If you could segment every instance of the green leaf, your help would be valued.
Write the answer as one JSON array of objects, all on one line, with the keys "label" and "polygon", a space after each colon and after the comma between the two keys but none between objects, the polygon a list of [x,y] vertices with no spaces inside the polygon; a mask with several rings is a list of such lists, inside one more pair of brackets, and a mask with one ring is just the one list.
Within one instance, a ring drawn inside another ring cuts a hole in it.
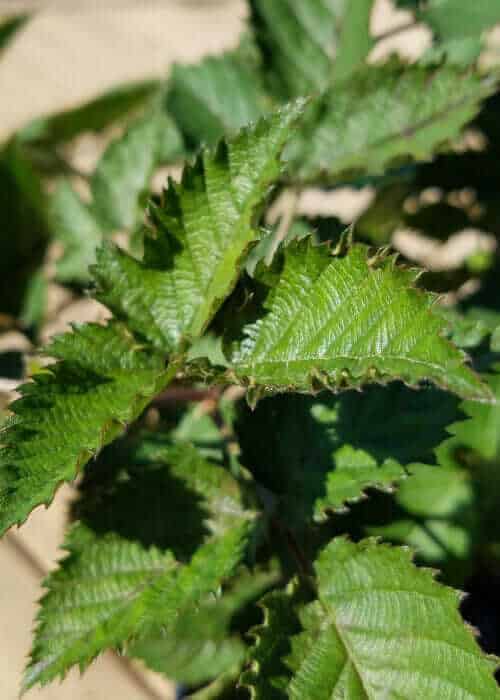
[{"label": "green leaf", "polygon": [[145,258],[141,263],[121,251],[108,246],[100,251],[93,273],[98,283],[98,298],[120,316],[126,316],[132,328],[163,350],[170,351],[177,349],[187,340],[200,336],[219,307],[234,286],[247,249],[259,235],[256,219],[271,187],[282,172],[280,154],[294,124],[302,112],[303,104],[301,100],[242,132],[233,141],[220,143],[215,151],[203,151],[193,165],[185,168],[180,186],[170,180],[160,205],[152,205],[150,214],[155,229],[145,241]]},{"label": "green leaf", "polygon": [[6,49],[8,45],[13,39],[15,35],[26,23],[30,17],[28,14],[16,14],[0,22],[0,53]]},{"label": "green leaf", "polygon": [[92,209],[101,226],[109,231],[124,229],[130,229],[138,223],[142,214],[140,197],[147,189],[150,179],[159,160],[158,153],[161,135],[173,127],[168,117],[159,108],[148,112],[128,128],[124,135],[109,146],[100,161],[91,179]]},{"label": "green leaf", "polygon": [[419,272],[395,266],[395,257],[378,255],[370,259],[364,246],[354,245],[344,258],[335,258],[325,246],[314,247],[306,241],[289,245],[284,251],[285,262],[279,282],[269,293],[265,303],[266,315],[241,330],[243,340],[233,345],[227,377],[248,387],[252,403],[263,395],[291,391],[312,392],[324,387],[336,390],[373,381],[384,383],[398,378],[416,387],[424,378],[463,397],[487,399],[491,396],[488,389],[464,362],[465,355],[442,337],[445,327],[444,321],[432,312],[433,296],[416,290],[414,286]]},{"label": "green leaf", "polygon": [[445,54],[448,60],[460,63],[468,63],[476,58],[480,52],[482,37],[485,31],[500,23],[500,8],[498,3],[487,0],[478,0],[473,3],[465,3],[460,0],[430,0],[417,14],[418,18],[429,24],[438,40],[437,51]]},{"label": "green leaf", "polygon": [[236,50],[216,56],[209,56],[196,65],[174,65],[170,79],[167,100],[168,109],[189,142],[195,146],[202,144],[215,144],[220,138],[233,134],[246,125],[257,120],[266,111],[268,100],[261,85],[255,58],[245,42]]},{"label": "green leaf", "polygon": [[[25,678],[25,687],[50,681],[76,664],[84,669],[97,654],[107,648],[123,648],[129,640],[163,638],[166,644],[178,645],[189,644],[189,632],[183,624],[187,620],[203,625],[209,610],[214,611],[219,600],[223,606],[227,605],[220,589],[235,572],[244,558],[254,523],[254,513],[243,508],[244,495],[238,484],[221,466],[206,461],[189,445],[174,446],[147,437],[129,445],[127,441],[107,449],[99,461],[86,477],[75,512],[81,520],[72,527],[65,546],[70,553],[44,583],[47,592],[41,602],[32,656]],[[207,650],[201,639],[190,671],[204,665]],[[237,644],[218,648],[231,655],[242,648]],[[217,639],[216,618],[213,628],[206,631]]]},{"label": "green leaf", "polygon": [[[500,696],[493,674],[497,662],[481,653],[471,632],[464,624],[458,611],[460,594],[435,582],[432,572],[414,567],[409,550],[381,545],[370,539],[356,544],[340,538],[332,541],[321,553],[316,563],[318,599],[299,610],[303,631],[291,639],[291,652],[284,660],[289,669],[289,680],[283,694],[276,695],[254,692],[254,698],[281,698],[326,700],[333,697],[347,697],[353,700],[366,700],[384,697],[397,698],[412,698],[423,697],[433,700],[473,697],[489,700]],[[280,635],[281,619],[277,619],[275,635]],[[276,681],[271,674],[268,684]]]},{"label": "green leaf", "polygon": [[83,525],[77,525],[72,528],[65,546],[70,552],[55,572],[49,575],[44,584],[47,591],[41,602],[31,659],[24,678],[24,688],[28,689],[37,683],[45,684],[58,676],[63,676],[71,666],[78,664],[82,670],[102,651],[108,648],[119,648],[130,638],[163,627],[166,634],[181,612],[194,608],[206,597],[217,592],[223,581],[233,574],[243,555],[248,526],[236,527],[225,535],[201,546],[188,564],[180,565],[168,551],[164,552],[155,547],[145,549],[137,543],[111,535],[99,539]]},{"label": "green leaf", "polygon": [[456,439],[456,443],[471,449],[478,453],[484,460],[494,460],[500,453],[500,373],[499,375],[500,365],[496,364],[492,368],[497,371],[483,376],[489,385],[495,399],[493,403],[487,405],[483,405],[475,401],[467,401],[462,404],[462,411],[471,419],[454,424],[450,429]]},{"label": "green leaf", "polygon": [[17,315],[22,311],[23,299],[29,286],[32,275],[38,271],[42,263],[49,235],[47,221],[47,203],[40,176],[33,166],[17,139],[12,139],[0,149],[0,209],[2,213],[2,253],[0,261],[0,312]]},{"label": "green leaf", "polygon": [[171,155],[180,151],[179,135],[169,117],[157,108],[153,108],[129,126],[122,136],[108,146],[90,180],[92,200],[89,204],[82,201],[66,179],[61,180],[50,201],[50,219],[52,232],[64,245],[64,254],[57,264],[57,278],[63,282],[89,282],[89,266],[95,263],[97,249],[101,244],[104,236],[118,230],[130,232],[139,225],[143,216],[142,202],[154,170],[170,148]]},{"label": "green leaf", "polygon": [[495,335],[500,327],[500,313],[496,311],[483,307],[471,307],[462,312],[452,308],[443,307],[438,312],[449,322],[450,328],[449,330],[451,341],[460,347],[467,348],[475,348],[479,346],[489,337],[492,351],[495,351]]},{"label": "green leaf", "polygon": [[230,637],[229,627],[231,611],[215,603],[208,603],[197,610],[190,610],[175,622],[168,637],[159,637],[136,642],[129,651],[129,655],[140,658],[151,669],[167,676],[170,680],[189,685],[197,685],[211,680],[240,664],[244,657],[245,648],[240,639]]},{"label": "green leaf", "polygon": [[57,278],[62,282],[86,282],[89,276],[88,269],[91,264],[95,262],[96,251],[102,241],[102,230],[100,224],[89,207],[74,190],[68,180],[61,180],[51,197],[49,211],[51,226],[54,235],[63,245],[63,255],[57,262]]},{"label": "green leaf", "polygon": [[275,576],[258,571],[247,575],[239,576],[222,597],[205,601],[195,609],[191,608],[179,615],[170,627],[168,636],[163,634],[145,638],[131,644],[127,650],[128,655],[141,658],[149,668],[165,675],[171,680],[192,686],[208,682],[238,667],[244,659],[245,648],[241,640],[234,630],[235,624],[235,617],[251,603],[262,596],[263,592],[276,582]]},{"label": "green leaf", "polygon": [[290,652],[290,638],[301,631],[301,627],[296,608],[300,600],[297,586],[290,584],[286,589],[273,591],[262,598],[259,604],[263,612],[263,620],[262,624],[252,629],[251,634],[255,640],[250,656],[248,667],[240,676],[240,685],[248,689],[253,700],[285,700],[288,696],[286,692],[290,678],[290,671],[284,661]]},{"label": "green leaf", "polygon": [[106,444],[116,438],[128,423],[137,417],[153,396],[169,381],[171,369],[165,370],[161,358],[144,351],[134,338],[122,326],[114,324],[106,327],[91,325],[79,327],[72,333],[58,337],[47,350],[50,355],[63,360],[34,375],[32,382],[20,387],[22,397],[10,406],[13,413],[1,437],[0,464],[0,532],[24,521],[35,506],[50,503],[55,491],[63,481],[73,479],[80,468]]},{"label": "green leaf", "polygon": [[318,100],[312,103],[306,114],[303,128],[296,141],[289,146],[287,157],[292,161],[289,168],[290,178],[313,182],[318,178],[333,183],[367,174],[372,175],[380,174],[389,168],[407,160],[429,160],[436,149],[459,135],[463,126],[475,116],[482,100],[494,91],[495,85],[493,78],[482,78],[472,72],[467,72],[445,65],[430,68],[417,65],[409,66],[394,60],[382,66],[371,66],[357,72],[353,78],[331,88]]},{"label": "green leaf", "polygon": [[323,91],[332,79],[345,78],[364,61],[372,46],[369,30],[369,23],[373,0],[361,0],[351,3],[340,0],[276,0],[271,3],[264,0],[252,0],[250,4],[256,38],[262,49],[265,61],[266,77],[272,92],[276,93],[282,100]]},{"label": "green leaf", "polygon": [[280,397],[261,401],[254,412],[243,408],[237,426],[242,452],[241,461],[255,476],[257,480],[279,497],[280,518],[287,523],[295,522],[302,527],[312,519],[323,520],[327,510],[343,511],[346,504],[360,499],[368,488],[391,490],[394,483],[403,480],[411,464],[422,461],[435,462],[433,451],[447,435],[446,428],[455,418],[457,401],[450,395],[427,388],[417,392],[397,383],[387,387],[367,387],[363,393],[346,392],[338,396],[321,395],[317,398],[297,396]]},{"label": "green leaf", "polygon": [[[205,458],[200,450],[187,443],[173,444],[166,436],[141,434],[140,438],[120,440],[104,450],[98,461],[87,468],[80,490],[80,499],[73,508],[73,514],[100,535],[115,533],[129,540],[139,541],[145,546],[153,545],[172,550],[177,559],[186,560],[193,555],[198,545],[209,535],[221,535],[246,517],[245,498],[242,487],[220,464]],[[174,432],[171,437],[178,439]],[[168,500],[169,508],[164,508]]]},{"label": "green leaf", "polygon": [[27,328],[32,329],[39,329],[45,318],[49,284],[46,274],[42,266],[32,275],[27,286],[23,299],[23,303],[19,319],[21,323]]},{"label": "green leaf", "polygon": [[484,375],[495,397],[494,403],[484,406],[477,402],[469,401],[462,403],[462,409],[468,419],[450,426],[453,437],[444,447],[441,458],[444,463],[448,462],[455,467],[465,466],[469,470],[476,495],[477,511],[480,521],[481,542],[486,545],[499,540],[498,529],[498,494],[500,486],[500,364],[496,363],[491,367],[491,372]]},{"label": "green leaf", "polygon": [[408,545],[414,548],[420,560],[428,564],[439,567],[446,572],[446,580],[457,580],[462,584],[466,576],[471,574],[472,567],[470,561],[477,532],[477,506],[472,479],[465,469],[420,464],[410,466],[411,477],[401,483],[394,497],[395,507],[384,509],[384,522],[378,524],[371,520],[365,530],[368,534],[382,537],[387,540]]}]

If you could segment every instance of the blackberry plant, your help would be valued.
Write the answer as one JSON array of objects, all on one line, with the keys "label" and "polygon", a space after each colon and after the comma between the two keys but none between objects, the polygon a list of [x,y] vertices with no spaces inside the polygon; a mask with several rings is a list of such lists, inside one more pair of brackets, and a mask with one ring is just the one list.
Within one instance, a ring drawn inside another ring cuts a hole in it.
[{"label": "blackberry plant", "polygon": [[[495,676],[496,658],[483,651],[460,613],[461,588],[476,571],[499,571],[500,549],[496,515],[500,459],[498,257],[472,255],[441,273],[424,271],[394,249],[396,229],[414,225],[435,242],[450,234],[451,213],[498,236],[498,72],[481,60],[488,31],[500,18],[495,2],[400,2],[433,31],[433,46],[414,64],[393,56],[375,63],[368,59],[378,40],[370,31],[373,0],[251,0],[247,33],[238,49],[191,66],[176,66],[168,80],[123,87],[78,109],[31,123],[3,147],[0,164],[23,198],[25,184],[14,156],[29,160],[43,194],[34,211],[64,250],[56,271],[59,282],[87,289],[111,312],[106,324],[77,324],[42,350],[52,361],[31,374],[4,423],[0,456],[0,530],[22,524],[37,505],[49,505],[62,482],[79,480],[61,560],[46,580],[23,689],[54,680],[76,665],[83,670],[105,649],[115,649],[178,683],[187,697],[319,700],[500,698]],[[317,219],[288,210],[275,225],[268,213],[283,193],[292,193],[295,204],[307,186],[327,191],[346,185],[373,187],[372,202],[357,223],[347,227],[334,217]],[[60,147],[84,129],[100,130],[121,119],[124,132],[109,145],[87,183],[89,198],[78,195]],[[181,178],[169,179],[161,194],[145,196],[157,167],[184,161]],[[465,127],[483,135],[482,150],[458,148]],[[475,209],[456,204],[457,192],[473,187],[479,202]],[[429,204],[423,193],[437,187],[441,198]],[[126,246],[112,242],[115,231],[126,232]],[[48,194],[42,183],[55,176],[59,182]],[[22,216],[19,210],[9,220],[14,230]]]}]

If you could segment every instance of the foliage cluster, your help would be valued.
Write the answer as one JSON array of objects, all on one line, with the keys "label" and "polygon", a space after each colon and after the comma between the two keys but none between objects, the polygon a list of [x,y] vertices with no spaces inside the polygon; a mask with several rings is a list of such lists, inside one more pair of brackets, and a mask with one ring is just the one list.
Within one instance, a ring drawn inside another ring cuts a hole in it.
[{"label": "foliage cluster", "polygon": [[[2,320],[37,340],[46,314],[47,289],[55,282],[77,294],[88,291],[111,312],[107,323],[79,324],[43,348],[50,363],[32,363],[18,397],[4,416],[0,455],[0,531],[22,524],[37,505],[50,504],[59,485],[79,477],[62,559],[46,580],[23,688],[49,683],[76,665],[83,670],[105,649],[113,648],[177,682],[192,699],[320,700],[497,698],[496,659],[484,652],[460,614],[460,592],[475,575],[500,575],[500,537],[497,524],[500,448],[499,183],[500,72],[483,58],[491,27],[500,22],[500,5],[490,0],[399,1],[432,31],[432,46],[416,61],[369,59],[380,40],[369,30],[374,0],[250,0],[247,32],[236,50],[189,65],[176,65],[167,80],[122,86],[78,108],[29,123],[0,148],[0,189],[4,242],[0,276]],[[373,188],[372,202],[352,227],[333,217],[311,218],[297,210],[302,192],[313,186],[327,195],[345,186]],[[424,272],[398,243],[397,231],[412,229],[435,251],[471,227],[489,244],[469,251],[452,264]],[[114,133],[91,175],[75,170],[68,146],[84,132],[104,133]],[[151,194],[153,177],[160,167],[183,163],[182,175]],[[0,46],[5,45],[24,20],[17,18],[0,27]],[[295,204],[274,223],[269,213],[288,194]],[[61,253],[50,279],[45,261],[56,241]]]}]

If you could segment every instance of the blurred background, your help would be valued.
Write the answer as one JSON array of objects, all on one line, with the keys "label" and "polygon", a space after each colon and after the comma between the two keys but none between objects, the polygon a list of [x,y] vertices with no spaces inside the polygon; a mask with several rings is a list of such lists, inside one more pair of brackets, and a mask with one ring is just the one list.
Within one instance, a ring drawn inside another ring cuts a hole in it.
[{"label": "blurred background", "polygon": [[[15,131],[47,114],[70,109],[123,82],[164,77],[174,62],[194,62],[204,55],[235,47],[245,24],[245,7],[237,0],[0,0],[0,22],[15,12],[33,13],[0,55],[0,142],[6,142]],[[38,508],[21,530],[11,531],[0,545],[0,699],[13,700],[18,696],[21,675],[29,648],[37,600],[41,594],[40,582],[59,556],[71,486],[62,487],[48,512]],[[42,292],[35,286],[18,313],[0,312],[0,411],[13,399],[22,371],[16,372],[19,358],[29,356],[36,363],[36,344],[66,329],[71,321],[101,320],[104,309],[87,298],[70,286],[60,284],[51,273],[57,253],[57,244],[43,251],[43,294],[46,303],[41,317],[36,309]],[[96,660],[80,681],[78,673],[73,671],[63,685],[54,684],[42,690],[31,690],[26,697],[43,700],[96,700],[121,697],[133,700],[173,697],[168,684],[110,653]],[[373,20],[373,34],[390,34],[378,47],[374,60],[383,52],[398,51],[411,59],[420,55],[430,42],[426,29],[420,26],[390,37],[391,28],[406,24],[409,15],[395,10],[389,0],[377,0]],[[374,197],[369,187],[356,191],[345,188],[327,196],[308,191],[301,206],[319,213],[335,213],[349,224]],[[106,144],[114,137],[111,129],[98,134],[82,134],[68,146],[68,160],[75,173],[91,173]],[[2,257],[14,245],[3,230]],[[25,325],[38,327],[35,334],[25,333],[17,321],[22,316]],[[12,292],[3,283],[4,295]]]}]

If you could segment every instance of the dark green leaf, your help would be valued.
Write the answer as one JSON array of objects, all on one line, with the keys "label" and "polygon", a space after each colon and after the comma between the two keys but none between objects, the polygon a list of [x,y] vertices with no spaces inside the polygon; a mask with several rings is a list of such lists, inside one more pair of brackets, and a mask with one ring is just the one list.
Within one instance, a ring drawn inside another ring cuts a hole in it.
[{"label": "dark green leaf", "polygon": [[323,91],[332,79],[341,79],[346,77],[365,60],[372,46],[369,31],[369,23],[373,0],[358,0],[354,3],[338,0],[275,0],[269,3],[265,0],[251,0],[251,7],[255,33],[264,55],[267,82],[272,91],[282,99],[286,99]]},{"label": "dark green leaf", "polygon": [[0,22],[0,53],[6,49],[8,45],[13,39],[15,35],[26,23],[30,17],[28,14],[17,14],[19,15],[14,15]]},{"label": "dark green leaf", "polygon": [[43,259],[48,238],[47,213],[47,203],[41,180],[17,140],[12,140],[0,150],[0,210],[2,214],[2,253],[0,263],[0,311],[16,315],[21,312],[24,297],[33,274],[38,271]]},{"label": "dark green leaf", "polygon": [[301,526],[312,518],[322,520],[326,510],[345,510],[345,505],[361,498],[368,487],[391,491],[392,485],[405,477],[407,468],[414,462],[434,462],[434,450],[446,436],[446,427],[455,419],[457,401],[449,395],[428,388],[415,392],[397,383],[386,388],[369,386],[363,393],[347,392],[337,397],[323,395],[317,398],[290,396],[262,401],[254,412],[243,409],[237,427],[242,449],[242,460],[260,482],[280,497],[281,516],[286,523],[297,522]]},{"label": "dark green leaf", "polygon": [[36,505],[50,503],[57,488],[63,481],[73,479],[80,468],[106,444],[116,438],[130,421],[136,418],[151,399],[169,380],[169,370],[164,370],[162,359],[144,351],[134,338],[120,325],[101,326],[87,325],[79,328],[73,333],[57,337],[46,352],[62,361],[33,376],[33,381],[21,387],[22,397],[11,405],[13,415],[4,428],[0,453],[0,532],[14,524],[23,522]]}]

